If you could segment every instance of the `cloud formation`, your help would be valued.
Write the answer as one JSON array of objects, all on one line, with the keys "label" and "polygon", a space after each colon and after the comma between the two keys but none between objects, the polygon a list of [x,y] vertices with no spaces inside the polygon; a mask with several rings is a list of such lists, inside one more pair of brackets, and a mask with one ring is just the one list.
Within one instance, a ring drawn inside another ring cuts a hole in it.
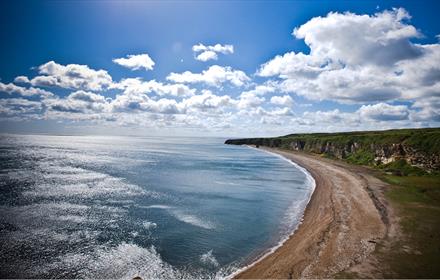
[{"label": "cloud formation", "polygon": [[409,113],[410,113],[407,107],[408,106],[400,105],[395,106],[384,103],[380,103],[372,105],[363,105],[358,111],[361,117],[363,117],[375,120],[382,121],[404,120],[408,119]]},{"label": "cloud formation", "polygon": [[190,96],[194,95],[196,90],[189,87],[183,84],[166,84],[159,82],[155,80],[145,81],[139,78],[129,78],[121,80],[119,83],[115,83],[111,88],[122,89],[127,94],[135,93],[136,94],[146,94],[153,93],[157,95],[162,96],[166,95],[178,97]]},{"label": "cloud formation", "polygon": [[223,45],[219,44],[216,44],[212,46],[206,46],[200,43],[197,45],[193,45],[192,49],[196,56],[194,57],[198,60],[205,62],[209,60],[216,60],[218,59],[218,55],[219,53],[226,54],[232,54],[234,53],[234,49],[233,45],[229,45],[227,44]]},{"label": "cloud formation", "polygon": [[0,92],[4,92],[10,94],[18,94],[22,96],[27,96],[27,97],[32,96],[49,97],[54,95],[51,92],[38,88],[31,87],[29,88],[18,86],[12,83],[5,84],[1,82],[0,83]]},{"label": "cloud formation", "polygon": [[243,86],[247,82],[251,80],[244,72],[239,70],[235,70],[228,66],[224,67],[217,65],[211,65],[207,70],[203,70],[202,73],[193,73],[189,71],[186,71],[182,73],[177,73],[171,72],[166,79],[178,83],[202,83],[206,84],[210,86],[220,87],[224,83],[228,82],[235,86]]},{"label": "cloud formation", "polygon": [[417,29],[408,23],[410,16],[404,9],[400,8],[371,15],[359,15],[351,13],[330,13],[326,16],[313,18],[293,31],[293,35],[298,39],[303,39],[310,49],[309,54],[291,52],[277,56],[260,67],[257,74],[263,77],[279,77],[280,89],[286,92],[295,93],[311,100],[330,100],[342,103],[362,103],[381,102],[395,100],[407,100],[430,96],[440,91],[440,66],[438,62],[440,58],[440,44],[412,44],[411,40],[422,36]]},{"label": "cloud formation", "polygon": [[63,65],[57,63],[53,61],[50,61],[38,67],[38,72],[40,75],[35,77],[30,80],[24,76],[20,76],[15,79],[15,82],[25,83],[29,83],[34,86],[47,87],[57,87],[69,89],[80,89],[96,91],[104,90],[112,84],[112,77],[104,70],[95,70],[90,68],[86,65],[73,64]]},{"label": "cloud formation", "polygon": [[143,68],[143,69],[148,70],[153,70],[155,63],[148,54],[139,54],[137,55],[129,55],[128,54],[126,58],[121,58],[113,59],[113,62],[124,67],[128,68],[132,70],[139,70]]},{"label": "cloud formation", "polygon": [[289,95],[286,95],[282,96],[273,96],[270,100],[270,101],[272,104],[281,106],[290,107],[293,105],[293,100]]}]

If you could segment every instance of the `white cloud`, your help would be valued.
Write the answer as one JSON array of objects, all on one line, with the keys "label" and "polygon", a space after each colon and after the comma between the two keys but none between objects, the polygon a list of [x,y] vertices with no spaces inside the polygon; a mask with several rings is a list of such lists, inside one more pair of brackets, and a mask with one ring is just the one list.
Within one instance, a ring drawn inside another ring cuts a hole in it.
[{"label": "white cloud", "polygon": [[30,96],[40,96],[46,98],[53,96],[54,95],[50,92],[42,89],[32,87],[28,88],[18,86],[12,83],[5,84],[1,82],[0,83],[0,92],[4,92],[10,94],[18,94],[20,95],[29,97]]},{"label": "white cloud", "polygon": [[304,39],[305,43],[312,49],[312,56],[331,59],[336,62],[341,60],[344,64],[353,65],[361,65],[370,64],[386,66],[391,66],[396,62],[406,59],[410,59],[421,55],[421,51],[418,47],[411,43],[408,39],[421,36],[414,26],[405,23],[411,16],[403,9],[401,8],[376,14],[372,16],[366,15],[358,15],[351,13],[330,13],[325,17],[316,17],[294,30],[293,34],[299,39]]},{"label": "white cloud", "polygon": [[41,111],[43,107],[40,101],[31,101],[26,99],[20,98],[7,98],[5,99],[0,99],[0,116],[3,118],[15,118],[19,119],[28,118],[37,118],[41,115]]},{"label": "white cloud", "polygon": [[209,60],[217,60],[218,58],[218,56],[216,52],[210,51],[205,51],[196,56],[196,59],[201,61],[205,62]]},{"label": "white cloud", "polygon": [[293,100],[289,95],[286,95],[282,96],[273,96],[270,100],[270,101],[272,104],[286,107],[291,107],[293,104]]},{"label": "white cloud", "polygon": [[206,46],[200,43],[201,44],[195,45],[191,48],[196,55],[196,59],[201,61],[216,60],[218,59],[218,53],[226,54],[230,54],[234,53],[234,49],[233,45],[229,45],[227,44],[225,45],[217,44],[213,46]]},{"label": "white cloud", "polygon": [[409,113],[407,106],[401,105],[397,105],[395,106],[384,103],[379,103],[374,105],[363,105],[358,111],[361,117],[375,120],[380,121],[385,121],[404,120],[408,119]]},{"label": "white cloud", "polygon": [[315,17],[294,30],[293,34],[299,39],[303,39],[310,49],[310,54],[290,52],[283,55],[279,55],[261,66],[257,74],[264,77],[279,77],[279,87],[282,91],[297,94],[312,100],[331,100],[343,103],[370,103],[383,102],[391,100],[409,100],[438,93],[440,88],[440,66],[437,62],[440,58],[440,44],[425,45],[412,43],[410,39],[422,36],[415,27],[407,23],[410,18],[405,9],[395,9],[371,15],[358,15],[351,13],[330,13],[324,17]]},{"label": "white cloud", "polygon": [[164,84],[160,82],[153,80],[147,81],[143,81],[139,78],[128,78],[120,81],[120,82],[113,85],[112,88],[123,89],[126,94],[134,93],[137,94],[144,93],[146,94],[153,93],[159,96],[164,96],[166,95],[180,97],[193,96],[196,90],[189,87],[183,84]]},{"label": "white cloud", "polygon": [[121,58],[113,59],[113,62],[122,66],[128,68],[132,70],[138,70],[143,68],[146,70],[153,70],[155,63],[148,54],[139,54],[137,55],[129,55],[125,58]]},{"label": "white cloud", "polygon": [[[30,83],[34,86],[57,87],[73,89],[80,89],[96,91],[100,91],[108,87],[112,84],[112,77],[104,70],[95,70],[90,68],[86,65],[70,64],[64,66],[53,61],[50,61],[38,67],[39,74],[43,74],[41,76],[37,76],[30,80]],[[23,78],[19,78],[20,81],[27,81]]]},{"label": "white cloud", "polygon": [[272,93],[276,91],[277,89],[277,85],[274,83],[270,81],[263,84],[254,86],[254,89],[248,91],[242,92],[245,93],[251,93],[255,95],[264,95],[268,93]]},{"label": "white cloud", "polygon": [[192,48],[192,49],[194,52],[211,51],[219,53],[227,54],[231,54],[234,53],[234,49],[233,45],[224,44],[226,45],[217,44],[213,46],[207,46],[203,44],[199,43],[198,45],[194,45]]},{"label": "white cloud", "polygon": [[48,99],[44,101],[44,104],[52,111],[67,113],[71,113],[75,114],[79,113],[83,114],[105,112],[109,110],[109,105],[104,96],[90,92],[80,90],[72,93],[65,98],[60,98]]},{"label": "white cloud", "polygon": [[244,72],[239,70],[235,70],[228,66],[224,67],[217,65],[212,65],[206,70],[202,71],[202,73],[193,73],[189,71],[186,71],[182,73],[171,73],[167,76],[167,80],[179,83],[204,83],[208,85],[218,87],[222,85],[223,83],[228,82],[236,86],[243,86],[247,82],[251,80]]},{"label": "white cloud", "polygon": [[214,95],[211,91],[207,90],[203,90],[202,94],[197,95],[193,96],[188,99],[183,100],[182,104],[184,105],[186,109],[193,110],[207,111],[208,110],[215,110],[229,106],[232,106],[234,103],[230,96],[226,95],[220,96]]},{"label": "white cloud", "polygon": [[237,106],[240,109],[247,109],[255,107],[257,107],[262,104],[265,100],[265,99],[266,98],[257,96],[257,94],[250,92],[244,92],[240,95],[239,100]]},{"label": "white cloud", "polygon": [[419,111],[411,112],[410,118],[414,121],[428,121],[440,122],[440,96],[431,96],[416,101],[411,107]]},{"label": "white cloud", "polygon": [[14,79],[14,83],[20,83],[25,84],[30,83],[30,79],[29,81],[28,77],[24,76],[18,76]]}]

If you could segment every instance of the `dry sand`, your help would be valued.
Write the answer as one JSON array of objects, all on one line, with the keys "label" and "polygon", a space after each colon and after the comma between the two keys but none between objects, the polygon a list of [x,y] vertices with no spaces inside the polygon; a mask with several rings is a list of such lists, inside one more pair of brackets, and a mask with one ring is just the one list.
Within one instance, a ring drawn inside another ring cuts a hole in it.
[{"label": "dry sand", "polygon": [[311,199],[305,211],[303,222],[295,233],[279,248],[274,252],[235,276],[235,278],[330,278],[337,273],[349,269],[356,272],[363,277],[380,276],[373,271],[375,267],[374,260],[371,254],[374,250],[377,242],[391,233],[389,208],[383,196],[383,190],[387,185],[371,175],[371,170],[308,154],[267,148],[261,148],[269,151],[274,152],[294,161],[308,170],[315,179],[316,187]]}]

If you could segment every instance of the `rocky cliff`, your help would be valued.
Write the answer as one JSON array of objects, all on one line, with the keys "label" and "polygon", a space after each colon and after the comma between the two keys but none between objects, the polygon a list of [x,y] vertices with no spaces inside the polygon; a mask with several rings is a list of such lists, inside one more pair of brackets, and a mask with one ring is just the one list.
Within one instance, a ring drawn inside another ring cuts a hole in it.
[{"label": "rocky cliff", "polygon": [[428,129],[407,129],[380,131],[333,133],[299,134],[292,134],[284,136],[272,138],[257,138],[229,139],[224,143],[239,145],[246,144],[250,145],[274,147],[299,151],[309,152],[346,160],[355,164],[373,165],[381,167],[391,167],[396,166],[396,162],[401,167],[406,165],[414,167],[427,172],[436,172],[440,171],[440,128],[430,128]]}]

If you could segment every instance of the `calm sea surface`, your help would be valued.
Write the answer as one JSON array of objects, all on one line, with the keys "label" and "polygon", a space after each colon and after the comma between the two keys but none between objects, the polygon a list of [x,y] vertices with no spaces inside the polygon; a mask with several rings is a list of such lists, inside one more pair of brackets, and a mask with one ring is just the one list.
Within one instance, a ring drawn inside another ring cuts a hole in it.
[{"label": "calm sea surface", "polygon": [[224,138],[170,138],[71,136],[35,136],[1,135],[0,142],[0,278],[129,278],[138,275],[144,278],[213,278],[227,275],[275,245],[296,226],[312,191],[312,185],[308,176],[285,159],[247,147],[223,145]]}]

